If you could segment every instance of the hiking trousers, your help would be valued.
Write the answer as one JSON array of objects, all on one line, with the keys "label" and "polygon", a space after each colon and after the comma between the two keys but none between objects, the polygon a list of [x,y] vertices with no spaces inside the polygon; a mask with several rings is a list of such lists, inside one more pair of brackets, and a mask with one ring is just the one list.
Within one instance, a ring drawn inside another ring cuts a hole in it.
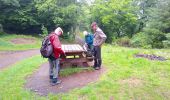
[{"label": "hiking trousers", "polygon": [[93,52],[94,54],[94,67],[101,67],[102,62],[101,55],[101,47],[99,46],[94,46]]},{"label": "hiking trousers", "polygon": [[49,59],[51,58],[48,59],[50,68],[49,69],[49,76],[52,77],[54,78],[52,79],[57,78],[58,78],[59,74],[60,67],[59,62],[59,58],[57,59]]}]

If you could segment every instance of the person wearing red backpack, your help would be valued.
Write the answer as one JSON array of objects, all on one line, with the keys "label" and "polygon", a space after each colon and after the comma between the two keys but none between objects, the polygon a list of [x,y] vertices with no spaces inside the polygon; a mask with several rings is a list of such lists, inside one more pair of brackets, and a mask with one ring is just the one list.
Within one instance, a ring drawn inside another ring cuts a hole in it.
[{"label": "person wearing red backpack", "polygon": [[62,50],[61,45],[59,38],[63,33],[63,30],[59,27],[55,29],[55,31],[50,33],[50,40],[53,50],[52,56],[51,54],[48,59],[50,67],[49,70],[49,76],[51,85],[53,86],[61,83],[61,79],[60,81],[58,77],[59,76],[59,72],[60,68],[59,63],[60,65],[60,57],[61,55],[65,55],[65,52]]}]

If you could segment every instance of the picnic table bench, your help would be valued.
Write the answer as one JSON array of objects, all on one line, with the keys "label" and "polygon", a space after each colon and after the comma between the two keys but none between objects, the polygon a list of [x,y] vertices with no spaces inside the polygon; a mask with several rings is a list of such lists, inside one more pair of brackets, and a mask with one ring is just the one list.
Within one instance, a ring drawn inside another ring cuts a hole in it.
[{"label": "picnic table bench", "polygon": [[66,55],[66,57],[64,57],[64,59],[60,62],[61,66],[65,64],[70,64],[75,66],[76,65],[80,64],[81,62],[81,64],[93,61],[93,57],[92,56],[90,57],[86,55],[86,52],[88,52],[84,49],[83,48],[81,45],[77,44],[66,44],[62,45],[62,51],[63,49]]}]

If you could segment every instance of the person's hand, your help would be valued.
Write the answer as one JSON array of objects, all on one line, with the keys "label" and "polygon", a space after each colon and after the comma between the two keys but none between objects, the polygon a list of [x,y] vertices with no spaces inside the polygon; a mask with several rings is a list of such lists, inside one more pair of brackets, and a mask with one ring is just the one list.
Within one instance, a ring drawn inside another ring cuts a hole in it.
[{"label": "person's hand", "polygon": [[64,53],[64,57],[66,57],[66,53]]},{"label": "person's hand", "polygon": [[103,46],[101,45],[103,44],[99,45],[99,47]]},{"label": "person's hand", "polygon": [[64,50],[63,57],[66,58],[66,54]]},{"label": "person's hand", "polygon": [[62,60],[63,59],[66,58],[66,54],[64,53],[62,54],[61,55]]}]

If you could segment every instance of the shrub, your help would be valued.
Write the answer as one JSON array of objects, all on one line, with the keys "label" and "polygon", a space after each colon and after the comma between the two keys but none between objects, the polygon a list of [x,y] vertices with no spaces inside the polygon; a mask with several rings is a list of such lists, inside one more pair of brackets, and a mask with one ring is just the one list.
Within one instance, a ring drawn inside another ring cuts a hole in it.
[{"label": "shrub", "polygon": [[116,44],[120,45],[118,46],[123,46],[130,47],[130,39],[127,37],[124,37],[120,38],[116,40]]},{"label": "shrub", "polygon": [[[149,41],[148,44],[149,44],[153,47],[151,48],[163,48],[164,46],[163,47],[163,42],[162,41],[166,40],[165,33],[164,33],[158,29],[150,27],[146,28],[144,28],[144,30],[143,34],[147,36],[147,39],[145,39]],[[144,40],[143,42],[145,42]]]},{"label": "shrub", "polygon": [[41,28],[42,34],[42,36],[44,36],[48,35],[48,30],[47,29],[43,24]]},{"label": "shrub", "polygon": [[1,23],[0,25],[0,33],[4,32],[3,31],[3,27]]},{"label": "shrub", "polygon": [[148,35],[144,33],[140,32],[140,33],[135,34],[132,38],[130,42],[130,43],[133,47],[137,47],[148,48],[152,48],[151,43],[152,42],[150,38],[149,40],[149,35]]},{"label": "shrub", "polygon": [[163,44],[165,48],[170,48],[170,33],[166,34],[166,36],[167,40],[163,41]]}]

